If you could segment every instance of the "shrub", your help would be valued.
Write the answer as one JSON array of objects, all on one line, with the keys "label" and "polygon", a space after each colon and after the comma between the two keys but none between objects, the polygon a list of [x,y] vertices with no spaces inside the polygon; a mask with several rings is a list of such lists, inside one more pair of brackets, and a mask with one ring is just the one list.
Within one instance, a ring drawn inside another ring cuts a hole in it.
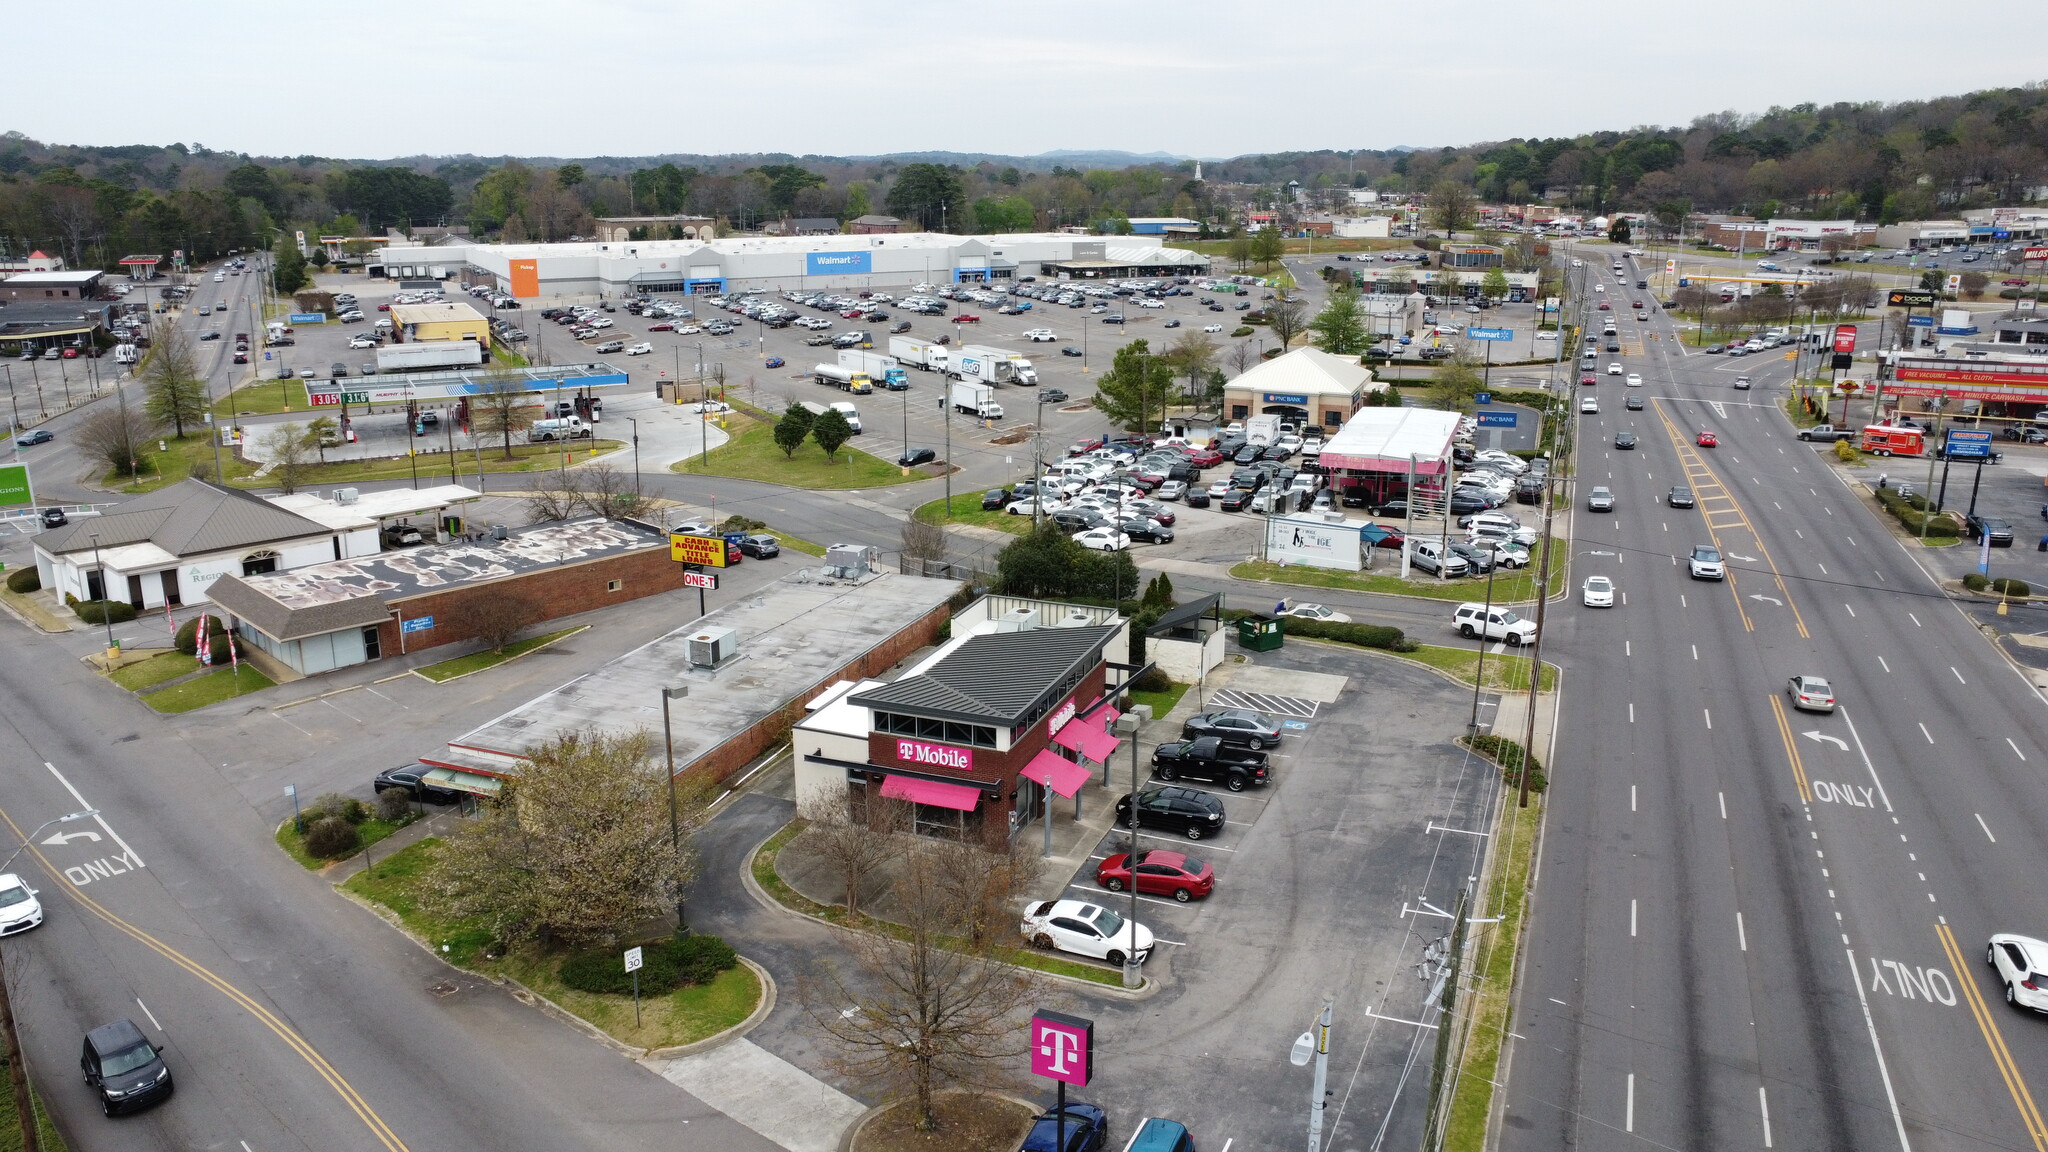
[{"label": "shrub", "polygon": [[361,836],[356,826],[340,818],[327,816],[309,824],[304,839],[305,850],[311,855],[323,859],[335,859],[351,855],[361,847]]},{"label": "shrub", "polygon": [[1406,637],[1402,630],[1397,627],[1310,620],[1287,616],[1283,626],[1287,633],[1299,637],[1325,639],[1358,646],[1400,652],[1414,651],[1419,645]]},{"label": "shrub", "polygon": [[1990,581],[1989,589],[2002,595],[2016,597],[2024,597],[2030,595],[2030,586],[2025,582],[2016,578],[2005,577]]},{"label": "shrub", "polygon": [[1860,457],[1860,453],[1849,441],[1843,440],[1834,441],[1833,450],[1839,460],[1848,463],[1855,463]]},{"label": "shrub", "polygon": [[[178,651],[185,655],[196,655],[196,633],[200,617],[195,617],[182,624],[175,635],[174,642]],[[224,651],[220,644],[228,634],[223,621],[216,616],[208,615],[203,618],[210,622],[209,633],[212,645],[216,651]]]},{"label": "shrub", "polygon": [[1232,331],[1231,336],[1234,338],[1240,338],[1252,335],[1255,330],[1249,326],[1240,326]]},{"label": "shrub", "polygon": [[1963,586],[1968,590],[1979,592],[1984,591],[1989,587],[1990,583],[1989,579],[1981,573],[1969,572],[1962,579]]},{"label": "shrub", "polygon": [[[684,985],[704,984],[738,963],[736,952],[718,936],[693,934],[643,944],[643,966],[638,973],[641,994],[661,994]],[[557,973],[564,984],[576,990],[600,994],[629,995],[634,989],[633,975],[624,971],[623,947],[579,952],[562,961]]]},{"label": "shrub", "polygon": [[352,826],[358,825],[368,818],[368,809],[360,800],[335,793],[328,793],[317,798],[303,809],[304,818],[309,821],[330,818],[338,819]]},{"label": "shrub", "polygon": [[376,812],[378,819],[392,823],[405,822],[413,813],[414,798],[409,790],[401,787],[387,787],[378,794]]},{"label": "shrub", "polygon": [[99,600],[79,602],[72,608],[80,619],[90,624],[123,623],[134,620],[137,613],[131,604],[121,601]]},{"label": "shrub", "polygon": [[1147,692],[1163,692],[1169,690],[1172,684],[1171,677],[1156,667],[1152,667],[1135,680],[1132,685],[1135,690]]},{"label": "shrub", "polygon": [[35,592],[41,588],[39,573],[35,567],[26,567],[7,574],[6,583],[8,590],[20,594]]},{"label": "shrub", "polygon": [[[1491,734],[1481,734],[1469,738],[1469,747],[1495,761],[1502,768],[1504,784],[1520,789],[1518,770],[1523,762],[1524,750],[1517,741]],[[1532,756],[1528,756],[1530,792],[1543,792],[1547,787],[1547,778],[1541,768],[1540,761]]]}]

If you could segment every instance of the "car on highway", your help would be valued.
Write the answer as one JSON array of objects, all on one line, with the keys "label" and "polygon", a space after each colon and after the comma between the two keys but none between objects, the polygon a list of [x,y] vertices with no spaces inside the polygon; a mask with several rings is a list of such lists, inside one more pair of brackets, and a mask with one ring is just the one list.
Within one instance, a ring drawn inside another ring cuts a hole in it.
[{"label": "car on highway", "polygon": [[1696,545],[1691,551],[1688,557],[1688,575],[1694,579],[1719,580],[1725,579],[1725,567],[1723,559],[1717,548],[1707,545]]},{"label": "car on highway", "polygon": [[461,799],[463,793],[440,785],[426,779],[429,768],[414,762],[380,772],[373,777],[372,788],[374,794],[380,795],[388,789],[397,788],[405,790],[414,800],[442,804],[453,803]]},{"label": "car on highway", "polygon": [[1823,677],[1801,674],[1792,676],[1787,681],[1786,692],[1794,708],[1804,711],[1833,712],[1837,707],[1835,695],[1830,684]]},{"label": "car on highway", "polygon": [[1257,751],[1280,745],[1281,731],[1277,724],[1258,713],[1245,709],[1226,709],[1194,715],[1184,720],[1181,732],[1182,740],[1211,736],[1220,737],[1226,744],[1238,745]]},{"label": "car on highway", "polygon": [[2039,1013],[2048,1012],[2048,943],[2036,938],[2007,933],[1997,933],[1990,936],[1987,948],[1987,962],[2004,988],[2006,1001],[2009,1005]]},{"label": "car on highway", "polygon": [[[1169,897],[1184,903],[1211,895],[1215,881],[1213,865],[1177,851],[1154,849],[1138,852],[1135,881],[1139,894]],[[1103,860],[1097,869],[1097,883],[1112,891],[1126,891],[1134,884],[1129,853],[1116,853]]]},{"label": "car on highway", "polygon": [[1644,399],[1638,395],[1628,395],[1625,400],[1625,409],[1631,411],[1639,411],[1644,410],[1645,406]]},{"label": "car on highway", "polygon": [[123,1019],[93,1029],[85,1035],[80,1065],[86,1085],[94,1089],[107,1116],[128,1112],[169,1097],[174,1090],[173,1076],[161,1057],[162,1047],[151,1043],[132,1021]]},{"label": "car on highway", "polygon": [[1236,792],[1250,786],[1263,784],[1268,780],[1269,766],[1266,752],[1234,748],[1215,735],[1164,743],[1156,748],[1153,757],[1154,770],[1160,780],[1189,779],[1221,783],[1231,791]]},{"label": "car on highway", "polygon": [[1703,430],[1698,433],[1695,443],[1700,447],[1715,447],[1719,444],[1716,434],[1710,431]]},{"label": "car on highway", "polygon": [[1587,499],[1588,511],[1608,512],[1613,510],[1615,503],[1615,499],[1611,490],[1604,486],[1596,486],[1589,493]]},{"label": "car on highway", "polygon": [[1754,387],[1750,376],[1743,376],[1738,376],[1734,382],[1733,388],[1737,390],[1750,390]]},{"label": "car on highway", "polygon": [[1351,618],[1322,604],[1307,603],[1290,605],[1283,616],[1337,623],[1349,623]]},{"label": "car on highway", "polygon": [[1170,785],[1156,785],[1120,797],[1115,806],[1115,823],[1129,827],[1135,822],[1138,827],[1178,833],[1196,841],[1221,832],[1226,822],[1224,805],[1219,797],[1207,791]]},{"label": "car on highway", "polygon": [[1062,1106],[1045,1112],[1035,1117],[1018,1152],[1099,1152],[1104,1147],[1108,1128],[1107,1114],[1095,1105],[1078,1101],[1068,1101]]},{"label": "car on highway", "polygon": [[44,914],[35,890],[31,888],[15,873],[0,874],[0,938],[31,930],[43,922]]},{"label": "car on highway", "polygon": [[2014,529],[2012,523],[2001,518],[1970,514],[1964,522],[1969,540],[1977,541],[1987,537],[1991,547],[2012,547],[2014,540]]},{"label": "car on highway", "polygon": [[1120,967],[1129,956],[1143,963],[1155,945],[1153,933],[1142,925],[1128,922],[1112,910],[1086,901],[1059,899],[1027,903],[1019,928],[1020,934],[1033,945],[1103,960]]},{"label": "car on highway", "polygon": [[1632,450],[1637,447],[1638,439],[1634,432],[1624,430],[1616,432],[1614,447],[1619,450]]},{"label": "car on highway", "polygon": [[1693,491],[1687,486],[1673,486],[1667,494],[1666,500],[1668,506],[1675,508],[1695,508],[1695,497]]},{"label": "car on highway", "polygon": [[[202,333],[199,337],[200,342],[221,340],[221,333],[217,331],[208,331]],[[53,348],[51,352],[57,352]]]},{"label": "car on highway", "polygon": [[1641,375],[1636,373],[1629,373],[1626,377],[1626,387],[1643,387],[1643,379]]},{"label": "car on highway", "polygon": [[1613,607],[1615,602],[1615,589],[1611,579],[1603,576],[1589,576],[1582,585],[1582,598],[1584,606],[1593,607]]},{"label": "car on highway", "polygon": [[15,444],[19,447],[28,447],[44,443],[51,442],[54,438],[53,433],[47,429],[36,429],[16,438]]},{"label": "car on highway", "polygon": [[1586,395],[1581,398],[1579,410],[1582,414],[1597,414],[1599,410],[1598,396]]},{"label": "car on highway", "polygon": [[1607,375],[1624,375],[1624,370],[1623,365],[1619,362],[1610,362],[1607,367]]}]

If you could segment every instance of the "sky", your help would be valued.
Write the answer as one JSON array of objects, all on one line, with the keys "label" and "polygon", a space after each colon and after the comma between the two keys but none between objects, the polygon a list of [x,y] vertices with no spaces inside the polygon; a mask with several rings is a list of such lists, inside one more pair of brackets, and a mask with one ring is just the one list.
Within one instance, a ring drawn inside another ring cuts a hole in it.
[{"label": "sky", "polygon": [[200,144],[217,151],[371,159],[418,155],[620,156],[775,152],[839,156],[939,150],[1014,155],[1102,149],[1208,157],[1297,150],[1426,147],[1688,122],[1704,113],[1798,104],[1916,99],[2048,79],[2043,57],[1965,45],[1965,31],[2008,23],[2013,7],[1967,0],[1938,5],[1900,0],[1718,0],[1712,5],[1645,3],[1591,5],[1472,0],[1102,3],[1092,0],[888,0],[885,4],[675,0],[434,0],[428,3],[283,4],[250,0],[20,5],[0,126],[52,144]]}]

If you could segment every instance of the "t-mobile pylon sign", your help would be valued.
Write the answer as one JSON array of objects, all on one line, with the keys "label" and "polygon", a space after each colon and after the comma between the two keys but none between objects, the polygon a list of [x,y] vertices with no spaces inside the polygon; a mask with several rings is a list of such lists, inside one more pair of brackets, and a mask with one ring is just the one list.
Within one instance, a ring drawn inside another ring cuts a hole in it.
[{"label": "t-mobile pylon sign", "polygon": [[1031,1073],[1085,1088],[1092,1080],[1094,1031],[1093,1021],[1049,1010],[1039,1010],[1031,1020]]}]

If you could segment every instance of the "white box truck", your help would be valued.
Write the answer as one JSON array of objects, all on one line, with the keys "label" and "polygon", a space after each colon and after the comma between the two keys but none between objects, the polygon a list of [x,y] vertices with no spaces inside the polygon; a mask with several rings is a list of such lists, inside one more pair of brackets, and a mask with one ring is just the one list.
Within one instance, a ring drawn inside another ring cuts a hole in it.
[{"label": "white box truck", "polygon": [[985,383],[966,381],[956,381],[950,385],[951,404],[956,411],[972,414],[981,419],[1002,419],[1005,414],[1002,405],[994,400],[994,389]]},{"label": "white box truck", "polygon": [[960,348],[960,355],[984,358],[993,361],[1007,362],[1009,366],[1008,382],[1024,386],[1036,386],[1038,379],[1034,366],[1022,353],[992,346],[970,345]]},{"label": "white box truck", "polygon": [[1281,417],[1277,415],[1256,415],[1245,420],[1245,434],[1248,443],[1256,445],[1271,445],[1281,434]]},{"label": "white box truck", "polygon": [[823,416],[828,410],[836,410],[845,418],[853,433],[857,436],[864,431],[857,411],[854,405],[849,402],[837,402],[828,406],[809,401],[802,401],[802,406],[811,412],[814,418]]},{"label": "white box truck", "polygon": [[900,362],[927,371],[947,371],[950,361],[950,354],[947,348],[927,341],[906,337],[892,337],[888,346],[891,356]]},{"label": "white box truck", "polygon": [[973,379],[992,384],[1034,385],[1037,381],[1036,371],[1028,360],[1014,351],[989,346],[970,345],[960,348],[956,357],[954,375],[962,379]]},{"label": "white box truck", "polygon": [[907,386],[907,374],[893,356],[853,349],[839,351],[837,359],[840,367],[867,374],[872,381],[882,383],[891,390],[901,390]]},{"label": "white box truck", "polygon": [[835,364],[822,364],[814,365],[812,375],[819,383],[830,385],[855,394],[868,394],[872,392],[872,380],[865,372]]},{"label": "white box truck", "polygon": [[475,341],[458,340],[408,343],[379,346],[375,352],[379,373],[425,371],[442,368],[476,366],[483,362],[483,346]]}]

